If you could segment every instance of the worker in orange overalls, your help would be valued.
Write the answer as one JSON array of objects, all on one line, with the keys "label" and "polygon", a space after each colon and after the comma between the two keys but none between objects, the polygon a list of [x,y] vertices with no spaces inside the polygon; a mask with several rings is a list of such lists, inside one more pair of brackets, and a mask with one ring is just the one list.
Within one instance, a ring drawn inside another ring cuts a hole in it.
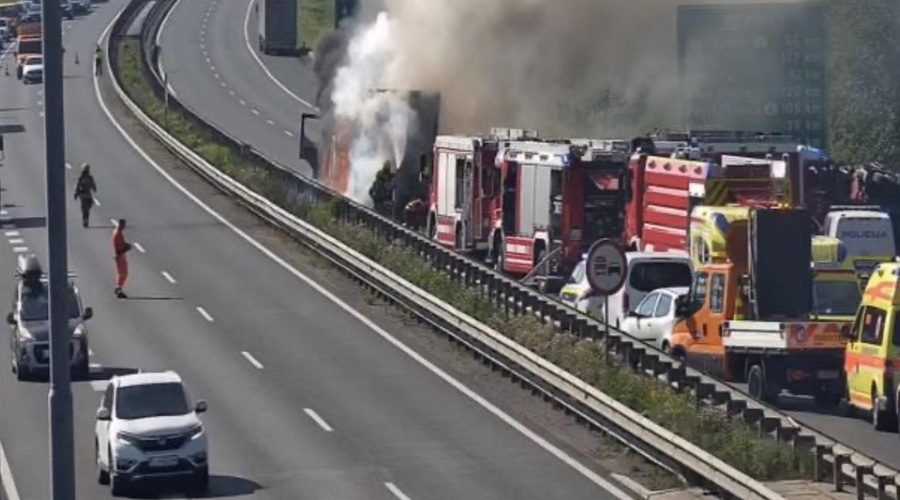
[{"label": "worker in orange overalls", "polygon": [[126,219],[119,219],[112,234],[112,243],[115,256],[116,270],[116,284],[115,293],[118,298],[127,298],[127,295],[122,290],[128,275],[128,265],[126,257],[126,253],[132,249],[131,244],[125,241],[124,232],[126,225]]}]

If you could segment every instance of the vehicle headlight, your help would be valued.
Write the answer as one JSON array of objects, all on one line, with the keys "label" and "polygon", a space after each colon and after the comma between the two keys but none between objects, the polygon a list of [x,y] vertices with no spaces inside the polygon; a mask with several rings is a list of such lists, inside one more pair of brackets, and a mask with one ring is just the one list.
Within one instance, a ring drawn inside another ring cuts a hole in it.
[{"label": "vehicle headlight", "polygon": [[133,446],[138,446],[138,438],[135,436],[125,432],[117,432],[116,439],[121,442],[129,444]]},{"label": "vehicle headlight", "polygon": [[200,436],[204,431],[204,427],[202,423],[190,429],[187,433],[189,439],[194,439]]}]

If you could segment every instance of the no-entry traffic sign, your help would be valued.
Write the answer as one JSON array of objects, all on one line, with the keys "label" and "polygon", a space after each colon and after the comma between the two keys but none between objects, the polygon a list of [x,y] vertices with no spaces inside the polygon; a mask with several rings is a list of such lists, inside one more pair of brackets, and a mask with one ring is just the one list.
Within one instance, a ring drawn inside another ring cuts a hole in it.
[{"label": "no-entry traffic sign", "polygon": [[608,296],[616,293],[624,286],[627,275],[627,267],[626,256],[623,250],[615,241],[608,239],[603,239],[594,243],[589,250],[586,259],[586,274],[589,283],[597,294],[603,296]]}]

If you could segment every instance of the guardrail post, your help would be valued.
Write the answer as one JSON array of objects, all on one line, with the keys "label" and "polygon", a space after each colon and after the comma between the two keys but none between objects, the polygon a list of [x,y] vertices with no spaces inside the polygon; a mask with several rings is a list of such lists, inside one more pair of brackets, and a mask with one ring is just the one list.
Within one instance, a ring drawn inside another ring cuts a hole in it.
[{"label": "guardrail post", "polygon": [[850,458],[850,454],[833,452],[833,458],[832,471],[834,488],[836,492],[844,492],[844,484],[843,465],[849,463]]},{"label": "guardrail post", "polygon": [[864,500],[866,495],[865,494],[866,487],[864,479],[866,475],[871,474],[874,465],[869,464],[865,465],[855,465],[855,485],[857,500]]}]

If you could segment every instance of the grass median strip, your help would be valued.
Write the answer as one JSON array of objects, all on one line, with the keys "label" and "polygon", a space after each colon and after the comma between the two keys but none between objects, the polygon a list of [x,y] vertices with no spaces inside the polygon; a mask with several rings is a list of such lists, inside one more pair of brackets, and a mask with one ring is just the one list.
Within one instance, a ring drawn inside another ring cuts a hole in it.
[{"label": "grass median strip", "polygon": [[311,204],[295,200],[282,182],[262,169],[244,162],[229,146],[215,143],[213,136],[192,123],[190,118],[174,111],[166,112],[142,74],[138,41],[131,39],[118,41],[119,74],[126,92],[153,120],[162,125],[176,138],[226,174],[449,304],[479,320],[631,408],[758,480],[807,479],[812,477],[813,460],[811,455],[768,437],[760,437],[757,430],[739,421],[730,419],[718,409],[699,407],[693,397],[675,391],[661,381],[634,373],[630,368],[609,360],[601,345],[563,333],[530,315],[507,316],[476,290],[457,283],[447,274],[432,268],[428,262],[412,250],[396,244],[364,227],[338,220],[334,203]]}]

